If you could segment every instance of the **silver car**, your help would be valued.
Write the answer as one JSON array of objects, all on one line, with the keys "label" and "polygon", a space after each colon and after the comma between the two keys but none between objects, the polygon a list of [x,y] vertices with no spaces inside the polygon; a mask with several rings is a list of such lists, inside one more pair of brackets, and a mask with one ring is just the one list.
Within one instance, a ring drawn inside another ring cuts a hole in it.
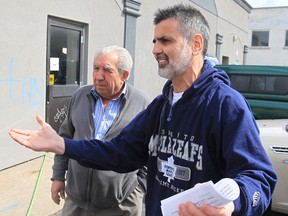
[{"label": "silver car", "polygon": [[269,157],[278,176],[278,180],[272,199],[271,210],[277,212],[288,214],[288,119],[277,119],[273,120],[257,120],[257,123],[260,130],[260,134],[263,145]]}]

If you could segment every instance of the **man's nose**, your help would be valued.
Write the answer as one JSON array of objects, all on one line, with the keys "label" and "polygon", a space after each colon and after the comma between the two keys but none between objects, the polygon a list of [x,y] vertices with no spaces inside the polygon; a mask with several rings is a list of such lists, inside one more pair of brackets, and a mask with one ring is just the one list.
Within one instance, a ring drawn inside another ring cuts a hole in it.
[{"label": "man's nose", "polygon": [[103,80],[104,78],[104,74],[102,69],[101,69],[96,72],[95,73],[95,78],[99,80]]},{"label": "man's nose", "polygon": [[157,42],[156,43],[155,41],[154,46],[152,51],[153,55],[156,55],[162,53],[162,49],[161,48]]}]

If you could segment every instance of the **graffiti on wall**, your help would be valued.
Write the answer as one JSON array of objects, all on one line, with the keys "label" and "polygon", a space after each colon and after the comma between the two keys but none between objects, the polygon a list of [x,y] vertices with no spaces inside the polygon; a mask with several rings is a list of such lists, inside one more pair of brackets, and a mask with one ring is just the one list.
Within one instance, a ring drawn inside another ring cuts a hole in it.
[{"label": "graffiti on wall", "polygon": [[[45,100],[45,79],[41,79],[27,76],[28,77],[18,78],[14,77],[13,72],[14,59],[11,57],[9,64],[9,74],[6,78],[3,72],[0,77],[0,86],[1,88],[0,103],[4,103],[6,101],[11,102],[21,102],[21,104],[30,106],[34,107],[39,106],[44,106]],[[24,73],[24,72],[20,74],[22,75]]]}]

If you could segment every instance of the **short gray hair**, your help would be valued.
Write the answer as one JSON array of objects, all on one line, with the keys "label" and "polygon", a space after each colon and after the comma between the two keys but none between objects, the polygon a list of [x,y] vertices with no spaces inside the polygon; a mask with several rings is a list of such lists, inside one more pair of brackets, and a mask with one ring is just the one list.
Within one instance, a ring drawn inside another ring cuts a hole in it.
[{"label": "short gray hair", "polygon": [[174,6],[163,9],[160,9],[155,13],[154,24],[155,25],[159,24],[161,21],[169,19],[174,19],[178,21],[179,21],[180,25],[179,26],[179,31],[182,35],[185,38],[189,41],[192,38],[197,34],[201,34],[204,40],[203,50],[202,55],[205,56],[207,52],[208,48],[209,35],[210,31],[208,23],[204,16],[202,15],[200,11],[196,9],[189,5],[184,6],[183,4],[179,4]]},{"label": "short gray hair", "polygon": [[117,67],[121,74],[125,71],[128,71],[130,74],[133,65],[133,61],[131,56],[128,50],[122,47],[116,46],[109,46],[102,48],[95,56],[94,61],[95,63],[96,58],[101,54],[107,54],[113,52],[117,54],[118,58],[118,60]]}]

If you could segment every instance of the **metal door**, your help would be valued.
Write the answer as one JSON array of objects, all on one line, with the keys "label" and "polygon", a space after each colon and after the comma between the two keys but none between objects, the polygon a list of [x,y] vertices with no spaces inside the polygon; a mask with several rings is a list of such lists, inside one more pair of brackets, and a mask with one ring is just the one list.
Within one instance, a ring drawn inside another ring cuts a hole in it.
[{"label": "metal door", "polygon": [[85,24],[53,17],[48,17],[48,29],[47,52],[47,66],[46,111],[46,120],[57,132],[60,126],[67,114],[68,105],[72,95],[80,86],[87,83],[87,65],[86,61],[87,57],[87,43],[85,43],[87,28]]}]

